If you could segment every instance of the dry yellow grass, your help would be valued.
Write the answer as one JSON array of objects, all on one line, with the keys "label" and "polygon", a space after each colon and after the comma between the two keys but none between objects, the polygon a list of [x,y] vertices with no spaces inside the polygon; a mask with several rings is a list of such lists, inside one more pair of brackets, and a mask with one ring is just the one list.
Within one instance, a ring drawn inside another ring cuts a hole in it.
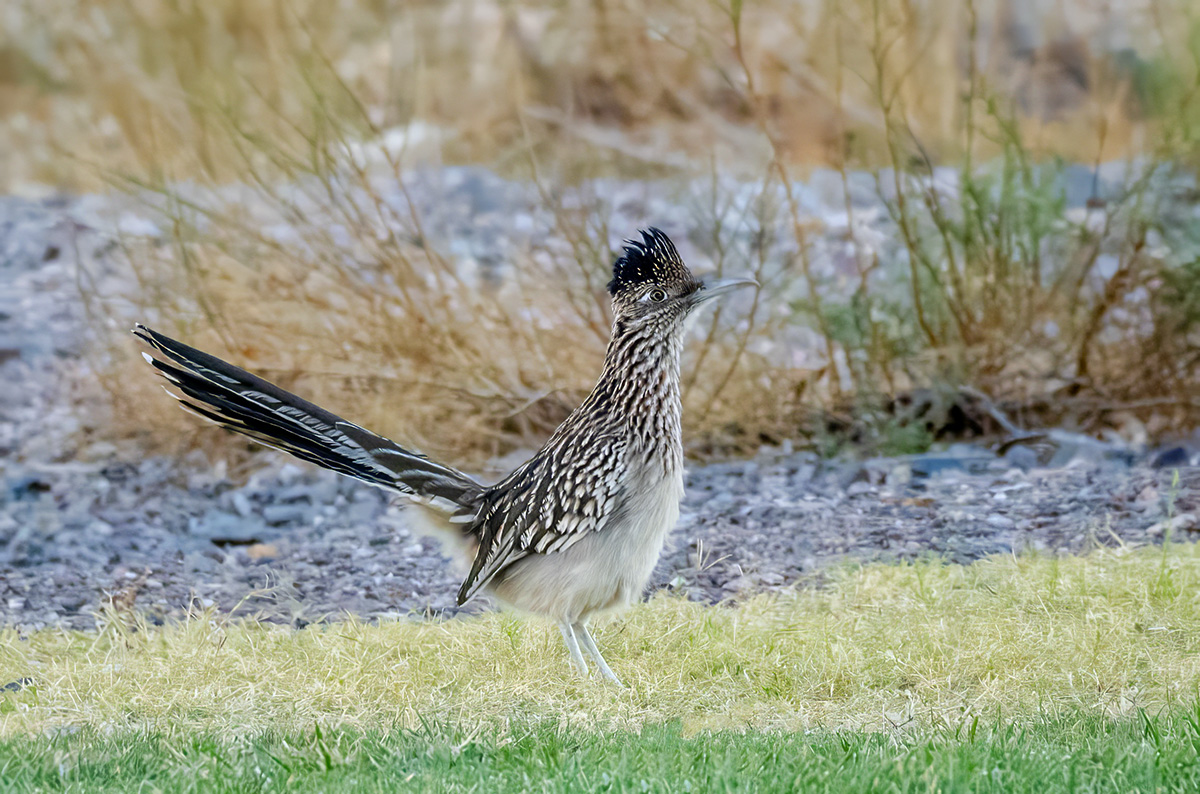
[{"label": "dry yellow grass", "polygon": [[33,686],[0,697],[0,737],[78,724],[107,731],[189,729],[234,733],[309,727],[315,723],[370,727],[420,724],[421,718],[473,724],[518,717],[633,729],[648,722],[681,721],[688,731],[718,728],[887,727],[959,724],[973,715],[1014,717],[1085,712],[1111,715],[1189,702],[1200,683],[1200,548],[1187,544],[1158,548],[1103,550],[1082,558],[995,558],[969,566],[870,566],[840,574],[829,588],[756,598],[732,607],[708,607],[661,595],[599,631],[599,641],[628,690],[572,677],[554,628],[498,615],[436,623],[416,620],[370,625],[349,621],[294,630],[203,615],[177,626],[124,628],[115,622],[97,634],[42,631],[24,638],[11,630],[0,631],[0,681],[33,678]]}]

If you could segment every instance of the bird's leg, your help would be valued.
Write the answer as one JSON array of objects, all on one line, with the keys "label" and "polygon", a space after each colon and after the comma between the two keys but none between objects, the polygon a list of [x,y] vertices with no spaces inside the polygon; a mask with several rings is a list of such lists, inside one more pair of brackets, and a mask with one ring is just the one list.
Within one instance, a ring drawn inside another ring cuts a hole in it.
[{"label": "bird's leg", "polygon": [[[585,677],[589,676],[589,670],[582,656],[574,628],[568,621],[562,621],[559,626],[570,655],[571,661],[581,675]],[[590,637],[588,637],[585,630],[582,635],[590,642]]]},{"label": "bird's leg", "polygon": [[585,623],[581,621],[573,625],[574,631],[583,647],[593,659],[602,675],[619,686],[625,686],[606,663],[594,641]]}]

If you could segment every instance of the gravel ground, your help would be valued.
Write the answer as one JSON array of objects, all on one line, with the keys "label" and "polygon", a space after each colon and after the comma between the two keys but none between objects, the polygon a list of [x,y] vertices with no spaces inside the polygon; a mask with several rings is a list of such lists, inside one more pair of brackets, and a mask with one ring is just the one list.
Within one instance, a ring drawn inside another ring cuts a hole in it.
[{"label": "gravel ground", "polygon": [[[410,614],[453,614],[458,577],[433,540],[412,534],[402,505],[390,504],[385,492],[263,452],[262,467],[241,485],[199,460],[148,459],[136,465],[101,461],[37,466],[5,477],[0,524],[0,623],[30,629],[44,626],[93,627],[97,610],[112,602],[160,620],[206,605],[298,624],[350,613],[369,618]],[[680,523],[653,577],[652,588],[680,588],[693,599],[714,602],[818,580],[822,571],[845,560],[906,560],[934,556],[958,562],[1029,549],[1078,553],[1098,545],[1139,544],[1160,540],[1169,519],[1174,537],[1190,537],[1200,510],[1200,470],[1075,457],[1063,468],[1022,468],[982,450],[963,446],[948,453],[854,463],[822,461],[807,453],[765,450],[755,460],[693,467]]]},{"label": "gravel ground", "polygon": [[[209,606],[298,625],[351,613],[368,618],[412,614],[452,614],[459,579],[433,541],[411,534],[404,510],[380,492],[265,451],[235,475],[197,455],[178,460],[140,457],[102,442],[87,444],[88,429],[104,426],[103,403],[88,401],[90,372],[79,359],[89,327],[80,288],[116,294],[111,284],[130,277],[110,255],[115,234],[154,234],[153,224],[130,215],[109,197],[27,201],[0,197],[0,624],[27,629],[52,626],[87,629],[109,605],[160,620]],[[1027,549],[1075,553],[1097,545],[1158,542],[1169,528],[1175,539],[1200,531],[1200,442],[1147,452],[1054,432],[1040,452],[1018,445],[1001,458],[981,446],[962,446],[915,457],[848,462],[824,460],[785,448],[764,450],[753,460],[692,467],[679,526],[654,574],[652,588],[676,588],[699,600],[714,602],[820,580],[824,571],[847,560],[903,560],[933,556],[960,562]],[[669,197],[628,210],[642,218],[668,213]],[[486,197],[497,179],[480,177],[457,189]],[[443,223],[448,236],[470,217]],[[499,465],[511,469],[520,456],[511,456]],[[619,229],[637,223],[620,217]]]}]

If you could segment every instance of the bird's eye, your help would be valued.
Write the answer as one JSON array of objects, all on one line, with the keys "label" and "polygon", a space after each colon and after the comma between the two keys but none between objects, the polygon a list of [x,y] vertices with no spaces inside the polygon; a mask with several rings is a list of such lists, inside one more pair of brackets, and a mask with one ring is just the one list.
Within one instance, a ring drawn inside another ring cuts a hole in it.
[{"label": "bird's eye", "polygon": [[662,288],[657,288],[650,291],[647,296],[648,299],[653,302],[661,302],[666,300],[667,296],[666,292]]}]

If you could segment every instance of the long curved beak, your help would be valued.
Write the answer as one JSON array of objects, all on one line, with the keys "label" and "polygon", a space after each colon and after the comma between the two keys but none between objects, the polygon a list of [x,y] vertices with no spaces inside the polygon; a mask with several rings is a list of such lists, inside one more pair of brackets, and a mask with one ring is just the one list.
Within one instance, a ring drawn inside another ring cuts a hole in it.
[{"label": "long curved beak", "polygon": [[750,286],[758,287],[759,283],[755,279],[746,277],[735,277],[737,278],[705,280],[701,288],[693,294],[697,304],[705,303],[713,299],[721,297],[741,287]]}]

